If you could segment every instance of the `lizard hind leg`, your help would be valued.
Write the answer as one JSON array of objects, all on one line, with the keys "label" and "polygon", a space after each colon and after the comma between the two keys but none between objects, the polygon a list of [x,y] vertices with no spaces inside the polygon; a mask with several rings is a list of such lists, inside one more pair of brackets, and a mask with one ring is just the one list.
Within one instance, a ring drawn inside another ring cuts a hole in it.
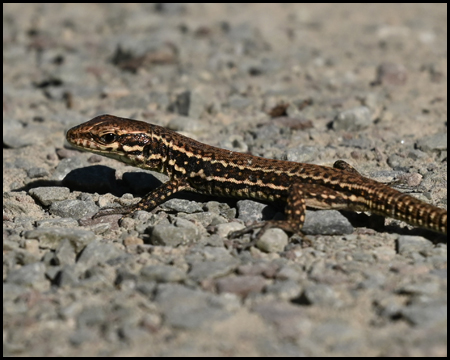
[{"label": "lizard hind leg", "polygon": [[278,228],[290,233],[296,233],[302,235],[301,230],[305,219],[306,203],[301,189],[301,185],[295,183],[290,189],[290,194],[287,199],[287,203],[285,210],[286,220],[271,220],[264,222],[259,222],[249,226],[241,230],[230,233],[228,238],[233,239],[255,230],[260,229],[256,234],[253,234],[252,239],[248,244],[245,244],[243,248],[246,249],[254,245],[263,235],[269,228]]}]

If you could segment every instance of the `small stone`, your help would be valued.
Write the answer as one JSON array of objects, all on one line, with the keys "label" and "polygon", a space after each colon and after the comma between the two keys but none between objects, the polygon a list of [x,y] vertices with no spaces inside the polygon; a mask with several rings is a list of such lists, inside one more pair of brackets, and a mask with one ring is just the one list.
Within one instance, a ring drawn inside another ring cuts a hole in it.
[{"label": "small stone", "polygon": [[355,108],[343,111],[337,115],[333,122],[333,129],[337,131],[343,130],[344,131],[359,131],[364,129],[370,126],[372,122],[371,119],[371,112],[369,108],[364,106],[356,107]]},{"label": "small stone", "polygon": [[424,137],[420,139],[417,143],[417,148],[427,153],[438,152],[446,151],[447,149],[447,132],[442,132],[444,133],[440,133],[429,136]]},{"label": "small stone", "polygon": [[157,224],[159,225],[154,226],[151,232],[151,243],[154,244],[174,247],[185,244],[198,241],[200,238],[199,232],[196,228],[181,227],[177,227],[173,225],[161,225]]},{"label": "small stone", "polygon": [[296,298],[301,294],[302,288],[298,281],[290,280],[285,281],[279,281],[266,287],[265,292],[270,294],[270,293],[274,294],[279,298],[285,300],[290,300]]},{"label": "small stone", "polygon": [[233,222],[218,224],[216,227],[216,234],[220,236],[221,237],[226,237],[232,232],[241,230],[245,228],[245,226],[241,223],[235,221]]},{"label": "small stone", "polygon": [[257,242],[256,246],[261,250],[268,253],[275,252],[279,252],[283,251],[285,247],[288,243],[288,236],[283,230],[276,228],[268,229],[261,237]]},{"label": "small stone", "polygon": [[403,85],[406,83],[408,75],[405,65],[386,62],[380,65],[377,69],[376,79],[376,83],[386,85],[397,85],[395,86]]},{"label": "small stone", "polygon": [[25,250],[33,254],[39,254],[39,241],[35,240],[25,240]]},{"label": "small stone", "polygon": [[89,243],[95,240],[96,236],[93,232],[85,230],[80,229],[50,228],[37,228],[39,229],[30,230],[25,232],[24,235],[26,239],[39,239],[39,248],[48,248],[53,250],[57,248],[60,243],[65,239],[68,239],[72,244],[77,254]]},{"label": "small stone", "polygon": [[46,290],[50,287],[50,283],[46,280],[45,275],[45,267],[44,263],[40,262],[36,262],[31,264],[25,265],[18,269],[10,272],[7,277],[5,282],[14,284],[19,285],[28,286],[41,291]]},{"label": "small stone", "polygon": [[175,198],[167,201],[163,204],[161,206],[162,209],[167,210],[187,213],[189,214],[197,212],[202,212],[203,210],[203,204],[198,202],[183,199],[179,199]]},{"label": "small stone", "polygon": [[265,218],[272,219],[276,212],[273,209],[273,208],[265,204],[251,200],[239,200],[236,205],[238,210],[238,219],[239,219],[245,222],[256,221],[262,221],[263,217]]},{"label": "small stone", "polygon": [[176,328],[187,329],[197,329],[201,327],[205,324],[210,325],[213,321],[224,317],[227,313],[219,306],[214,306],[213,300],[216,296],[197,290],[190,289],[182,285],[176,284],[159,284],[156,291],[155,302],[161,307],[165,324]]},{"label": "small stone", "polygon": [[215,283],[218,293],[225,293],[223,292],[233,293],[244,297],[248,296],[251,292],[259,293],[264,287],[266,283],[265,279],[260,276],[230,276],[223,278],[217,279]]},{"label": "small stone", "polygon": [[402,255],[408,254],[414,252],[418,252],[423,251],[434,246],[430,241],[420,236],[409,236],[405,235],[399,237],[397,241],[398,253]]},{"label": "small stone", "polygon": [[63,239],[59,244],[56,250],[55,251],[55,258],[57,262],[58,265],[70,265],[75,264],[76,256],[77,255],[73,246],[70,240],[68,239]]},{"label": "small stone", "polygon": [[193,263],[189,272],[189,277],[195,281],[200,282],[207,279],[212,279],[230,274],[235,270],[239,263],[238,259],[230,258],[229,259],[217,260],[210,260],[199,262]]},{"label": "small stone", "polygon": [[306,211],[305,222],[302,231],[305,234],[315,235],[319,234],[324,235],[336,235],[349,234],[353,233],[353,227],[349,221],[339,212],[335,210],[321,210],[317,211]]},{"label": "small stone", "polygon": [[39,188],[30,189],[29,194],[35,199],[39,201],[42,205],[47,206],[51,205],[53,202],[65,200],[69,196],[70,192],[69,188],[65,187],[37,187]]},{"label": "small stone", "polygon": [[314,305],[326,306],[339,307],[343,304],[332,287],[327,285],[321,284],[313,284],[315,285],[310,285],[306,287],[301,297],[309,304]]},{"label": "small stone", "polygon": [[404,307],[400,312],[401,315],[412,324],[420,327],[429,328],[438,324],[446,326],[447,318],[447,303],[446,299],[444,300],[435,300],[428,303],[422,304],[414,304]]},{"label": "small stone", "polygon": [[91,267],[95,265],[107,262],[109,260],[117,258],[125,255],[125,253],[116,246],[108,243],[102,243],[98,241],[93,241],[86,246],[77,261],[77,264],[80,264],[87,268]]},{"label": "small stone", "polygon": [[57,201],[52,203],[50,207],[50,213],[58,216],[68,218],[81,219],[89,215],[93,215],[99,211],[99,207],[95,205],[95,203],[91,201],[73,200],[65,200],[61,201]]},{"label": "small stone", "polygon": [[179,269],[173,266],[161,265],[153,265],[144,267],[141,271],[139,276],[143,277],[146,281],[167,282],[178,282],[186,279],[186,273]]},{"label": "small stone", "polygon": [[135,236],[129,236],[124,239],[123,244],[128,247],[129,246],[139,245],[143,245],[144,243],[143,239],[140,238]]}]

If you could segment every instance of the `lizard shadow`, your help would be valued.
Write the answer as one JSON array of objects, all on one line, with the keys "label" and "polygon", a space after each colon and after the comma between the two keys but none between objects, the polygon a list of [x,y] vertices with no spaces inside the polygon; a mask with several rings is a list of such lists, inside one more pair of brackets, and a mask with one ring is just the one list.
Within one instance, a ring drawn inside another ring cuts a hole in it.
[{"label": "lizard shadow", "polygon": [[[85,167],[74,169],[68,172],[62,180],[44,180],[40,179],[32,181],[21,187],[11,190],[15,192],[26,191],[40,187],[66,187],[73,191],[79,191],[89,193],[105,194],[109,193],[117,197],[120,197],[127,193],[142,197],[154,190],[165,182],[168,178],[167,176],[145,170],[124,172],[121,179],[116,179],[116,170],[107,166],[101,165],[93,165]],[[215,200],[227,203],[231,206],[236,206],[237,199],[220,197],[185,191],[181,191],[167,198],[178,198],[203,202]]]},{"label": "lizard shadow", "polygon": [[353,227],[358,228],[363,227],[380,232],[394,233],[399,235],[414,236],[420,236],[426,238],[426,239],[435,243],[447,243],[447,236],[443,234],[440,234],[430,230],[416,227],[410,228],[396,224],[385,225],[385,216],[373,214],[369,215],[365,213],[358,213],[349,211],[341,210],[340,213],[347,218]]},{"label": "lizard shadow", "polygon": [[116,170],[112,168],[102,165],[94,165],[72,170],[66,174],[62,180],[44,180],[40,179],[28,183],[23,186],[12,191],[28,191],[34,188],[41,187],[62,186],[67,187],[72,191],[77,191],[102,194],[110,193],[119,197],[127,193],[131,193],[137,196],[142,196],[153,190],[164,182],[152,174],[145,171],[145,170],[133,172],[125,172],[120,180],[116,178]]},{"label": "lizard shadow", "polygon": [[115,170],[105,166],[99,165],[95,165],[82,168],[74,169],[69,172],[61,179],[40,179],[32,181],[21,187],[11,190],[16,192],[21,191],[28,191],[35,188],[42,187],[50,187],[54,186],[59,187],[63,186],[67,187],[72,191],[96,192],[100,194],[104,194],[109,192],[117,196],[119,196],[122,192],[121,186],[115,180]]}]

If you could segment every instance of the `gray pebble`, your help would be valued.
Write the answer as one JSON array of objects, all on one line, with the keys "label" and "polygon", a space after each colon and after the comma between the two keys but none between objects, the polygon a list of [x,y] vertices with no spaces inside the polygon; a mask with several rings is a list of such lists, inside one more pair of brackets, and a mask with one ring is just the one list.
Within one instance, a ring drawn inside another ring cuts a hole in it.
[{"label": "gray pebble", "polygon": [[170,284],[159,284],[157,290],[155,300],[163,310],[164,321],[167,325],[183,329],[197,329],[218,319],[223,318],[227,315],[225,311],[220,308],[216,307],[212,301],[213,295],[197,290],[189,289],[181,285]]},{"label": "gray pebble", "polygon": [[47,206],[51,205],[53,202],[58,201],[65,200],[69,196],[70,192],[69,188],[65,187],[39,187],[37,188],[30,189],[29,194],[34,198],[39,201],[42,205]]},{"label": "gray pebble", "polygon": [[301,232],[312,235],[318,234],[325,235],[350,234],[353,232],[353,227],[348,220],[342,214],[335,210],[320,210],[316,211],[306,211],[305,222]]},{"label": "gray pebble", "polygon": [[150,240],[152,244],[175,247],[181,245],[190,243],[198,241],[200,237],[199,231],[195,228],[191,227],[177,227],[173,225],[159,225],[154,226],[151,232],[151,238]]},{"label": "gray pebble", "polygon": [[7,147],[12,148],[19,148],[36,144],[44,144],[46,135],[41,126],[36,124],[28,123],[27,122],[26,126],[20,122],[16,119],[12,119],[7,117],[3,121],[3,142]]},{"label": "gray pebble", "polygon": [[409,254],[415,252],[420,252],[430,248],[434,245],[430,241],[420,236],[411,236],[403,235],[398,238],[397,243],[398,253],[402,255]]},{"label": "gray pebble", "polygon": [[232,151],[241,152],[246,153],[248,150],[248,146],[245,141],[242,135],[236,134],[234,134],[229,136],[226,140],[220,142],[219,146],[222,148]]},{"label": "gray pebble", "polygon": [[221,237],[226,237],[232,232],[241,230],[246,227],[241,223],[237,222],[228,222],[230,223],[226,223],[218,224],[216,227],[216,234]]},{"label": "gray pebble", "polygon": [[203,127],[201,125],[198,121],[191,119],[198,119],[212,107],[213,100],[210,94],[200,88],[189,91],[191,90],[185,91],[177,95],[175,101],[169,106],[169,110],[177,113],[180,115],[190,117],[189,121],[183,120],[182,124],[176,125],[172,123],[174,119],[169,122],[169,127],[175,130],[190,131],[197,130]]},{"label": "gray pebble", "polygon": [[[73,157],[67,158],[61,160],[58,164],[56,168],[53,172],[52,177],[53,180],[61,181],[65,181],[66,176],[72,171],[79,168],[86,166],[86,162],[80,157]],[[72,189],[72,181],[69,181],[68,187]]]},{"label": "gray pebble", "polygon": [[27,174],[30,179],[46,177],[50,175],[50,174],[45,168],[39,167],[33,167],[27,170]]},{"label": "gray pebble", "polygon": [[288,243],[288,237],[286,233],[282,230],[277,228],[269,229],[261,236],[261,238],[257,241],[256,246],[261,250],[268,253],[275,252],[279,252],[283,251],[285,247]]},{"label": "gray pebble", "polygon": [[417,295],[424,295],[431,296],[438,295],[440,288],[440,284],[436,281],[432,281],[428,279],[426,282],[415,283],[413,284],[411,283],[401,286],[397,291],[402,294]]},{"label": "gray pebble", "polygon": [[328,306],[335,307],[339,307],[343,305],[342,299],[341,301],[338,296],[332,287],[328,285],[320,284],[313,284],[305,287],[302,297],[308,304],[313,305]]},{"label": "gray pebble", "polygon": [[200,212],[202,213],[197,213],[189,214],[179,213],[177,218],[181,218],[189,221],[194,223],[198,223],[205,228],[210,225],[213,226],[220,224],[226,223],[229,221],[228,220],[222,217],[210,212]]},{"label": "gray pebble", "polygon": [[408,171],[408,160],[403,157],[396,154],[392,154],[388,157],[387,161],[388,165],[392,168],[397,171]]},{"label": "gray pebble", "polygon": [[57,274],[56,278],[55,278],[54,282],[58,287],[63,288],[73,288],[74,286],[79,284],[79,274],[75,266],[76,265],[66,265],[61,268],[61,269]]},{"label": "gray pebble", "polygon": [[298,162],[302,162],[306,163],[314,161],[318,158],[319,150],[317,147],[313,146],[300,146],[293,149],[288,149],[286,152],[286,160],[291,161]]},{"label": "gray pebble", "polygon": [[156,103],[159,108],[167,108],[169,104],[169,97],[167,93],[165,92],[152,91],[148,94],[149,98],[149,103],[154,103],[155,105]]},{"label": "gray pebble", "polygon": [[430,271],[430,274],[432,274],[442,279],[443,279],[447,280],[448,276],[447,275],[448,269],[446,268],[444,269],[435,269]]},{"label": "gray pebble", "polygon": [[215,214],[222,216],[227,219],[230,220],[234,219],[236,215],[236,209],[234,208],[230,208],[228,204],[224,203],[220,203],[216,201],[208,201],[204,206],[204,210],[209,211]]},{"label": "gray pebble", "polygon": [[73,200],[65,200],[61,201],[56,201],[52,203],[49,210],[51,214],[66,218],[80,219],[88,216],[93,215],[99,211],[99,207],[95,203],[91,201]]},{"label": "gray pebble", "polygon": [[429,327],[440,323],[443,325],[445,325],[447,321],[447,300],[441,300],[437,299],[423,304],[412,304],[401,309],[400,313],[402,317],[414,325],[420,327],[429,328]]},{"label": "gray pebble", "polygon": [[40,220],[36,221],[36,227],[39,228],[48,228],[52,227],[61,228],[71,228],[79,226],[77,220],[70,218],[59,218],[57,219],[50,219]]},{"label": "gray pebble", "polygon": [[251,200],[240,200],[237,202],[238,218],[245,222],[257,221],[261,221],[263,218],[268,219],[272,219],[276,212],[273,208],[268,205],[258,202]]},{"label": "gray pebble", "polygon": [[202,212],[203,210],[203,204],[198,202],[182,199],[181,199],[174,198],[167,201],[161,205],[161,208],[167,211],[168,210],[179,212],[189,213],[189,214],[197,212]]},{"label": "gray pebble", "polygon": [[84,343],[88,343],[94,339],[96,335],[96,329],[92,329],[83,327],[84,328],[77,329],[70,334],[68,338],[69,341],[72,346],[76,346],[77,347],[83,344]]},{"label": "gray pebble", "polygon": [[20,296],[29,291],[29,289],[25,286],[12,283],[4,282],[3,285],[3,303],[5,307],[5,302],[13,301],[15,300]]},{"label": "gray pebble", "polygon": [[237,109],[244,109],[250,105],[251,105],[251,100],[242,96],[235,94],[233,95],[231,95],[228,100],[228,105],[230,108]]},{"label": "gray pebble", "polygon": [[49,288],[49,283],[45,277],[45,265],[41,262],[36,262],[31,264],[25,265],[20,268],[16,270],[11,271],[6,278],[6,282],[9,283],[19,285],[32,287],[38,290],[45,290]]},{"label": "gray pebble", "polygon": [[[155,292],[156,287],[157,289],[157,283],[154,281],[140,281],[136,286],[136,288],[139,292],[148,297],[152,299],[153,299]],[[118,284],[122,284],[123,280]]]},{"label": "gray pebble", "polygon": [[302,291],[302,287],[297,281],[291,280],[285,281],[278,281],[273,284],[269,285],[265,288],[265,292],[269,294],[275,294],[279,298],[285,300],[291,300],[295,298],[298,298]]},{"label": "gray pebble", "polygon": [[388,62],[384,62],[377,67],[376,79],[376,83],[387,85],[391,85],[398,86],[403,85],[406,83],[408,76],[408,72],[406,68],[403,64],[400,64]]},{"label": "gray pebble", "polygon": [[305,277],[305,275],[301,269],[296,268],[292,266],[288,266],[286,265],[281,268],[276,274],[276,278],[280,280],[289,280],[298,281]]},{"label": "gray pebble", "polygon": [[229,257],[231,258],[220,260],[210,260],[192,263],[191,268],[188,274],[191,279],[198,282],[208,279],[212,279],[224,276],[229,274],[235,270],[239,264],[239,260]]},{"label": "gray pebble", "polygon": [[120,108],[127,109],[143,108],[147,106],[148,104],[148,99],[147,94],[141,96],[134,94],[132,95],[120,97],[117,101],[116,106]]},{"label": "gray pebble", "polygon": [[71,241],[72,245],[77,253],[78,253],[89,243],[95,240],[96,236],[93,232],[81,229],[48,228],[38,228],[38,229],[26,231],[24,235],[26,239],[38,239],[40,243],[38,245],[42,248],[56,249],[62,240],[67,239]]},{"label": "gray pebble", "polygon": [[179,269],[173,266],[161,265],[150,265],[152,266],[147,266],[141,269],[140,276],[147,281],[153,281],[166,283],[169,282],[179,282],[186,279],[186,273]]},{"label": "gray pebble", "polygon": [[270,139],[274,139],[279,137],[282,130],[281,131],[280,127],[274,124],[269,123],[269,124],[259,127],[256,128],[251,130],[250,133],[255,140],[256,140],[256,144],[262,144],[271,145]]},{"label": "gray pebble", "polygon": [[102,306],[90,306],[85,308],[78,314],[77,318],[77,324],[79,328],[91,327],[101,325],[107,318],[107,314]]},{"label": "gray pebble", "polygon": [[415,160],[424,160],[428,158],[428,155],[423,151],[417,149],[413,149],[408,152],[408,158]]},{"label": "gray pebble", "polygon": [[86,268],[91,267],[95,265],[104,263],[109,260],[117,258],[126,254],[116,246],[109,243],[102,243],[98,241],[93,241],[86,246],[83,251],[76,262]]},{"label": "gray pebble", "polygon": [[73,246],[72,242],[68,239],[67,240],[66,238],[61,241],[56,249],[54,256],[55,259],[57,263],[57,265],[70,265],[75,264],[77,254],[74,247]]},{"label": "gray pebble", "polygon": [[345,138],[343,139],[341,144],[344,146],[351,148],[364,149],[369,149],[373,148],[374,141],[362,135],[361,135],[357,137]]},{"label": "gray pebble", "polygon": [[316,326],[311,333],[311,338],[324,344],[338,354],[346,353],[355,354],[359,353],[365,344],[365,339],[364,334],[362,334],[358,327],[351,325],[350,320],[332,319],[328,319]]},{"label": "gray pebble", "polygon": [[266,284],[266,280],[260,276],[245,275],[243,276],[230,276],[218,279],[215,282],[216,288],[219,294],[224,292],[231,293],[244,297],[248,296],[251,293],[259,293],[263,289]]},{"label": "gray pebble", "polygon": [[201,121],[194,119],[196,118],[192,118],[181,116],[179,116],[174,118],[167,124],[167,128],[176,131],[192,132],[196,132],[202,129],[203,129],[203,125]]},{"label": "gray pebble", "polygon": [[216,234],[213,234],[213,235],[202,238],[202,240],[200,241],[204,242],[205,246],[220,247],[220,248],[224,246],[224,238]]},{"label": "gray pebble", "polygon": [[440,133],[433,135],[424,137],[420,139],[417,143],[417,147],[421,150],[427,153],[446,151],[447,149],[447,134],[445,133]]},{"label": "gray pebble", "polygon": [[264,319],[275,326],[277,328],[278,336],[296,339],[302,334],[302,326],[309,327],[310,323],[304,309],[291,303],[287,302],[273,301],[275,302],[264,302],[253,307],[253,311],[257,313]]},{"label": "gray pebble", "polygon": [[359,106],[361,107],[357,107],[343,111],[337,115],[333,122],[333,129],[337,131],[360,131],[370,126],[372,122],[371,119],[371,113],[370,109],[364,106]]},{"label": "gray pebble", "polygon": [[386,281],[386,277],[383,273],[374,271],[367,274],[366,275],[366,279],[359,283],[358,286],[359,288],[370,289],[374,289],[382,287],[385,283]]},{"label": "gray pebble", "polygon": [[254,263],[248,264],[240,265],[238,269],[238,273],[244,275],[262,275],[267,278],[273,278],[276,274],[279,267],[276,263],[272,262],[260,262],[253,264]]}]

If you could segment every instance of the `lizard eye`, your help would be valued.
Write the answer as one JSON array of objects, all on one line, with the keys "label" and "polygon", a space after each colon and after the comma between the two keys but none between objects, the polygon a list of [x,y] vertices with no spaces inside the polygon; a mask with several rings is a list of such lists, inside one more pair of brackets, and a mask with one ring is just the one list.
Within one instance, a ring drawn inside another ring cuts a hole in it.
[{"label": "lizard eye", "polygon": [[108,133],[100,137],[100,140],[105,143],[108,144],[114,142],[117,138],[116,134],[112,133]]}]

